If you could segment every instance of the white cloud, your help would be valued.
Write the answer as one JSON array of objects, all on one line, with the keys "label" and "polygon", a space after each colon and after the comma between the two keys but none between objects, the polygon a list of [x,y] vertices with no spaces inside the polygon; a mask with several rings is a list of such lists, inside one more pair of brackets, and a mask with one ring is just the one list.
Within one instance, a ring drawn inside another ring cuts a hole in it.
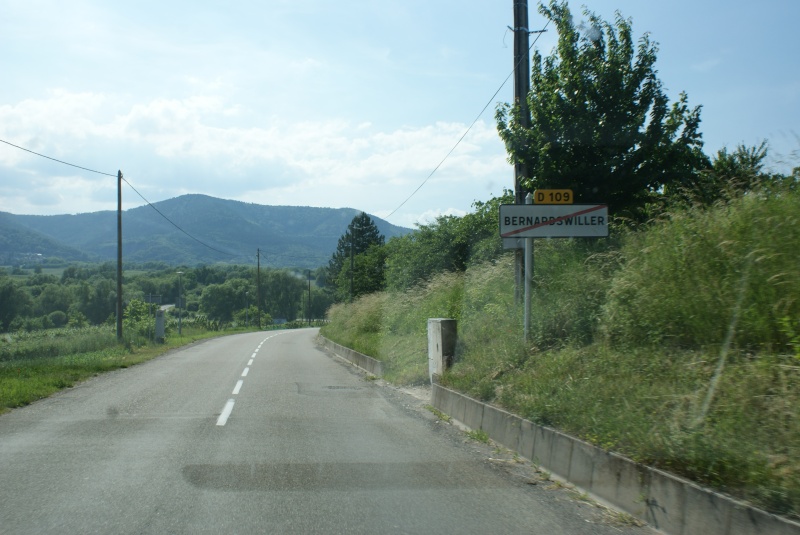
[{"label": "white cloud", "polygon": [[[123,167],[125,175],[151,202],[191,192],[261,203],[353,207],[373,213],[389,213],[414,191],[453,147],[466,128],[465,124],[441,122],[419,127],[405,127],[383,131],[370,124],[331,119],[295,122],[276,117],[268,126],[253,126],[237,108],[216,95],[201,95],[180,99],[159,98],[130,104],[123,96],[55,91],[45,99],[28,99],[13,105],[0,106],[0,136],[9,141],[70,162],[108,172]],[[463,213],[475,199],[485,199],[493,186],[511,173],[493,126],[480,121],[422,189],[395,217],[408,224],[444,213]],[[97,209],[93,198],[113,195],[108,178],[90,175],[64,182],[59,166],[6,146],[0,150],[0,169],[13,170],[16,177],[0,195],[0,210],[15,212],[21,200],[42,191],[48,188],[59,192],[48,196],[47,213],[72,213]],[[33,197],[23,204],[32,208],[37,205]],[[40,186],[28,188],[32,176]],[[8,191],[16,183],[17,191]]]}]

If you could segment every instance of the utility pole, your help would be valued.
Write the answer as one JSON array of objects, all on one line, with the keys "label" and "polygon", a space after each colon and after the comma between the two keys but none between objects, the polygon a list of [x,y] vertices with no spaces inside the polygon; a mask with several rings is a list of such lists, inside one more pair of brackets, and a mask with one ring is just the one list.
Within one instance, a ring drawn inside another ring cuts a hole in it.
[{"label": "utility pole", "polygon": [[261,330],[261,308],[261,297],[260,274],[260,249],[257,249],[257,307],[258,325],[258,329]]},{"label": "utility pole", "polygon": [[[528,12],[528,0],[513,0],[514,31],[514,102],[519,108],[520,126],[526,129],[530,128],[530,116],[527,99],[530,89],[530,74]],[[526,192],[521,183],[525,178],[529,178],[529,170],[527,165],[516,162],[514,166],[515,192],[515,204],[525,204]],[[522,296],[522,289],[524,278],[524,251],[517,248],[515,258],[515,296],[518,303]]]},{"label": "utility pole", "polygon": [[[353,292],[354,270],[354,251],[355,233],[357,230],[361,230],[360,221],[356,222],[356,219],[352,224],[350,240],[350,300],[352,303],[354,294]],[[362,217],[365,212],[361,212]]]},{"label": "utility pole", "polygon": [[176,272],[179,276],[179,283],[178,302],[179,316],[178,329],[179,335],[182,335],[182,311],[183,305],[182,298],[183,300],[182,293],[182,277],[183,271],[178,271]]},{"label": "utility pole", "polygon": [[[530,237],[524,238],[525,246],[523,251],[525,256],[524,261],[524,339],[526,343],[530,338],[531,312],[532,287],[533,267],[533,248],[534,240]],[[529,192],[526,196],[525,203],[529,205],[533,203],[533,195]]]},{"label": "utility pole", "polygon": [[122,180],[123,176],[121,170],[118,170],[118,188],[117,233],[117,243],[118,247],[117,254],[117,274],[116,281],[117,291],[116,314],[116,332],[118,342],[122,341],[123,337],[122,314],[123,314],[122,299]]},{"label": "utility pole", "polygon": [[350,299],[351,303],[353,299],[353,292],[354,270],[354,226],[351,230],[350,243]]},{"label": "utility pole", "polygon": [[310,270],[307,270],[308,284],[308,322],[310,326],[311,324],[311,277]]}]

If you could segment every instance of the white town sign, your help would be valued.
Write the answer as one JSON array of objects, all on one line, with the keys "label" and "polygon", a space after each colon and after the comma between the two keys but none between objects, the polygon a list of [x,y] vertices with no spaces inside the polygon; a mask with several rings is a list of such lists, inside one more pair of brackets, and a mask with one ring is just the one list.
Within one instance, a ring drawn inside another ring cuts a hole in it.
[{"label": "white town sign", "polygon": [[608,205],[518,205],[500,205],[500,235],[504,238],[556,238],[579,237],[608,237]]}]

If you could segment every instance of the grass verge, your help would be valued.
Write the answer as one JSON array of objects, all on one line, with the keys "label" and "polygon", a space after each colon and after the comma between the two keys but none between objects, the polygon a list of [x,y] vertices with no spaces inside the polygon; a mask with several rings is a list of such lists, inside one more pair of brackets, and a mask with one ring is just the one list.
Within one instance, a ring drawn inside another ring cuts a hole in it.
[{"label": "grass verge", "polygon": [[514,297],[513,257],[473,266],[465,272],[440,274],[405,293],[380,293],[331,308],[324,336],[382,361],[389,381],[408,384],[427,382],[427,318],[446,317],[458,320],[459,339],[454,367],[441,378],[444,385],[502,407],[538,423],[552,426],[595,444],[750,501],[771,512],[800,519],[800,230],[800,193],[788,192],[773,196],[752,194],[716,207],[675,212],[643,231],[620,231],[615,239],[593,242],[570,240],[537,240],[531,340],[522,341],[521,310]]},{"label": "grass verge", "polygon": [[[183,335],[170,337],[164,344],[124,345],[117,344],[113,331],[107,328],[68,329],[63,332],[45,332],[34,335],[22,335],[20,341],[13,340],[12,336],[4,335],[0,355],[5,357],[0,363],[0,414],[25,405],[104,372],[132,366],[159,356],[170,350],[201,340],[246,331],[207,331],[193,328],[183,329]],[[76,348],[93,348],[86,351],[69,351]]]}]

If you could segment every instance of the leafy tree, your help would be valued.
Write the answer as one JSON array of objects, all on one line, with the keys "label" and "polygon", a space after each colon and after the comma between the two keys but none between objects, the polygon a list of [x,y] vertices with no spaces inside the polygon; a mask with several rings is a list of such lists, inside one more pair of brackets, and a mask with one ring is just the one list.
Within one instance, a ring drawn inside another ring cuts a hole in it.
[{"label": "leafy tree", "polygon": [[68,286],[57,284],[48,284],[43,286],[36,300],[35,314],[47,315],[57,311],[67,312],[73,300],[73,296]]},{"label": "leafy tree", "polygon": [[145,338],[150,337],[154,330],[155,320],[150,311],[150,305],[141,300],[133,299],[128,303],[123,312],[123,320],[124,328],[123,332]]},{"label": "leafy tree", "polygon": [[273,318],[284,318],[289,321],[296,319],[306,282],[297,276],[286,270],[269,270],[262,272],[261,281],[261,294],[263,306],[262,310],[266,311]]},{"label": "leafy tree", "polygon": [[83,281],[75,287],[75,293],[78,311],[82,313],[92,324],[99,324],[105,321],[111,315],[115,313],[116,307],[116,284],[113,278],[101,278],[96,276],[89,279],[89,281]]},{"label": "leafy tree", "polygon": [[[236,311],[234,314],[234,320],[240,325],[245,325],[254,326],[258,325],[258,311],[255,304],[250,304],[249,306]],[[261,325],[268,325],[272,323],[272,318],[262,310],[261,313]]]},{"label": "leafy tree", "polygon": [[200,310],[213,320],[228,322],[233,320],[235,311],[245,308],[247,299],[246,293],[249,291],[249,282],[243,279],[230,279],[221,284],[210,284],[203,289],[200,299]]},{"label": "leafy tree", "polygon": [[71,306],[67,313],[68,319],[68,326],[73,327],[79,328],[87,326],[88,322],[87,318],[79,311],[73,306]]},{"label": "leafy tree", "polygon": [[66,325],[68,320],[66,313],[60,310],[56,310],[47,315],[48,320],[53,326],[57,328],[62,327]]},{"label": "leafy tree", "polygon": [[87,280],[90,275],[86,269],[75,266],[69,266],[62,272],[61,281],[62,284],[71,284],[83,280]]},{"label": "leafy tree", "polygon": [[[373,243],[365,252],[354,256],[352,275],[352,294],[353,298],[383,290],[385,286],[385,266],[388,253],[385,246]],[[350,296],[351,288],[351,271],[349,261],[343,265],[336,282],[337,286],[337,295],[340,300],[345,300]]]},{"label": "leafy tree", "polygon": [[311,301],[311,310],[310,314],[312,319],[319,319],[324,318],[328,309],[333,303],[333,299],[330,293],[326,292],[312,286]]},{"label": "leafy tree", "polygon": [[3,276],[0,280],[0,330],[5,331],[9,330],[14,319],[19,316],[24,316],[30,313],[32,306],[31,297],[13,281]]},{"label": "leafy tree", "polygon": [[502,244],[498,231],[499,205],[513,202],[513,192],[505,191],[503,196],[494,198],[486,202],[476,202],[472,204],[475,211],[462,217],[448,216],[440,216],[431,224],[419,226],[415,232],[396,238],[391,239],[387,245],[386,278],[387,287],[397,290],[405,289],[440,272],[449,271],[464,271],[471,263],[494,259],[503,253]]},{"label": "leafy tree", "polygon": [[523,127],[519,106],[500,105],[496,113],[498,131],[506,145],[510,163],[527,164],[529,175],[521,181],[526,189],[551,188],[572,188],[577,202],[605,202],[616,212],[642,219],[647,204],[657,199],[665,187],[689,180],[700,170],[708,167],[699,130],[700,107],[690,108],[685,92],[670,106],[655,70],[657,47],[646,34],[634,45],[630,19],[624,19],[618,12],[612,25],[590,11],[583,10],[588,22],[576,25],[566,2],[552,0],[548,7],[540,4],[539,12],[554,24],[558,32],[558,44],[553,53],[544,59],[537,49],[533,57],[531,90],[527,99],[531,127]]},{"label": "leafy tree", "polygon": [[681,183],[666,189],[673,201],[685,204],[696,204],[708,206],[721,199],[728,199],[767,184],[771,177],[763,172],[765,160],[767,156],[767,144],[764,140],[760,145],[751,147],[741,144],[731,153],[726,147],[719,150],[708,168],[703,170]]},{"label": "leafy tree", "polygon": [[[381,234],[373,220],[366,213],[362,212],[354,218],[338,241],[337,248],[329,262],[327,280],[336,282],[337,289],[336,294],[338,300],[346,300],[350,295],[350,285],[349,268],[351,264],[355,264],[355,258],[365,253],[373,246],[383,246],[386,238]],[[357,270],[353,269],[353,292],[355,295],[355,274]],[[381,274],[376,276],[372,279],[382,278],[382,267]],[[348,276],[342,276],[344,270]]]}]

